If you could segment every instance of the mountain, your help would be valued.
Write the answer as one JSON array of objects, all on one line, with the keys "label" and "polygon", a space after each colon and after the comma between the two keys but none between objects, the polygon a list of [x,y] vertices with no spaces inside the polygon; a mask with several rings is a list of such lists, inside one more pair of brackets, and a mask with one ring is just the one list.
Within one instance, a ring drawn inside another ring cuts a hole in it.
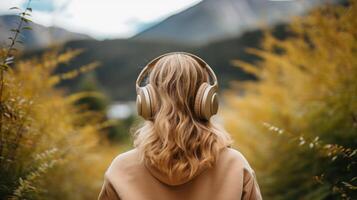
[{"label": "mountain", "polygon": [[[115,100],[123,101],[126,100],[134,100],[136,96],[135,89],[135,81],[141,69],[152,59],[164,53],[175,51],[186,51],[196,54],[206,60],[217,74],[219,83],[221,88],[227,88],[232,80],[242,80],[253,79],[254,77],[233,66],[231,62],[234,58],[250,62],[257,61],[256,57],[246,53],[245,49],[249,47],[258,48],[263,35],[261,29],[244,33],[242,36],[215,42],[205,46],[193,47],[172,43],[153,41],[145,41],[133,39],[121,39],[98,41],[92,40],[72,41],[65,44],[63,49],[84,49],[84,52],[64,67],[60,67],[58,73],[62,73],[73,69],[94,61],[99,61],[102,65],[95,70],[94,74],[100,87]],[[74,91],[79,89],[81,77],[65,82],[61,85]],[[274,28],[274,32],[284,36],[285,34],[285,25],[279,25]],[[26,56],[30,56],[42,54],[44,50],[28,52]]]},{"label": "mountain", "polygon": [[[205,0],[200,3],[180,13],[173,16],[153,27],[132,38],[126,39],[116,39],[100,41],[88,40],[70,41],[64,44],[64,49],[84,49],[85,51],[65,67],[60,67],[57,73],[62,73],[94,61],[99,61],[102,65],[95,70],[94,74],[100,87],[115,100],[135,100],[135,81],[142,67],[152,59],[164,53],[175,51],[185,51],[194,53],[206,60],[217,74],[221,88],[227,88],[232,80],[241,80],[254,79],[254,77],[233,66],[231,60],[238,59],[254,63],[258,58],[245,52],[247,47],[258,48],[263,35],[261,28],[254,28],[253,23],[259,24],[259,19],[265,16],[263,11],[274,12],[266,17],[266,20],[273,25],[275,32],[284,33],[284,25],[277,25],[278,21],[283,20],[282,15],[290,16],[294,12],[301,12],[302,8],[294,7],[292,2],[273,2],[261,0]],[[78,90],[82,77],[61,84],[72,91]],[[44,50],[38,50],[27,53],[28,56],[41,54]]]},{"label": "mountain", "polygon": [[[55,27],[47,27],[31,22],[27,25],[33,29],[31,30],[25,30],[21,33],[23,34],[22,40],[24,44],[25,49],[31,49],[42,48],[47,47],[53,44],[58,44],[74,40],[92,39],[88,36],[83,34],[74,33],[61,28]],[[15,28],[18,21],[19,23],[19,16],[15,15],[4,15],[0,17],[0,40],[1,44],[7,43],[9,38],[12,34],[10,30]]]},{"label": "mountain", "polygon": [[201,45],[213,41],[236,37],[246,31],[260,28],[264,25],[272,25],[288,21],[290,17],[301,14],[305,11],[321,1],[322,0],[297,1],[249,0],[203,0],[203,1],[188,9],[169,17],[165,20],[137,34],[132,38],[143,40],[153,40],[177,42],[192,45]]}]

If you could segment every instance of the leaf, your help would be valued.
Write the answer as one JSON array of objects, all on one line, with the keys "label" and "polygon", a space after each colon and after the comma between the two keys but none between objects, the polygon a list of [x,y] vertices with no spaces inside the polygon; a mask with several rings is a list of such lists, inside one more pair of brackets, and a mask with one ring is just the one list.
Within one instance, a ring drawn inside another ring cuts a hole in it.
[{"label": "leaf", "polygon": [[345,186],[352,190],[357,190],[357,186],[355,186],[347,182],[342,182]]},{"label": "leaf", "polygon": [[10,118],[11,118],[10,114],[9,114],[5,112],[4,115],[5,117]]},{"label": "leaf", "polygon": [[357,150],[356,148],[353,152],[352,150],[352,153],[349,154],[349,157],[353,157],[355,154],[356,156]]},{"label": "leaf", "polygon": [[253,65],[247,62],[246,62],[239,60],[235,60],[231,61],[231,62],[234,66],[239,68],[246,72],[247,72],[254,75],[258,77],[260,75],[261,71],[261,70]]},{"label": "leaf", "polygon": [[319,136],[317,136],[315,137],[313,142],[317,142],[319,140]]},{"label": "leaf", "polygon": [[300,146],[304,145],[305,143],[304,139],[303,141],[302,139],[299,143]]},{"label": "leaf", "polygon": [[31,22],[33,21],[29,19],[24,17],[21,17],[22,20],[27,23]]},{"label": "leaf", "polygon": [[22,10],[20,8],[16,7],[12,7],[8,10]]},{"label": "leaf", "polygon": [[3,70],[7,70],[9,67],[9,65],[5,64],[0,64],[0,68]]},{"label": "leaf", "polygon": [[15,32],[15,33],[20,31],[17,29],[10,29],[11,32]]},{"label": "leaf", "polygon": [[5,59],[5,64],[8,65],[12,63],[13,63],[14,57],[12,56]]},{"label": "leaf", "polygon": [[7,61],[12,60],[15,58],[12,56],[11,57],[7,57],[5,60]]},{"label": "leaf", "polygon": [[21,29],[25,30],[32,30],[32,27],[28,26],[26,26]]}]

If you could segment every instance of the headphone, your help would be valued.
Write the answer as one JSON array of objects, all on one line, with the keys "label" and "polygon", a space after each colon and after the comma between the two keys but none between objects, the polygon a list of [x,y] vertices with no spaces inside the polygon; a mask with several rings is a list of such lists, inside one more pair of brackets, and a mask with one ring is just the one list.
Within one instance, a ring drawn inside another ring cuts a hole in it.
[{"label": "headphone", "polygon": [[[218,82],[215,74],[211,68],[204,60],[197,56],[186,52],[174,52],[170,53],[164,54],[154,59],[147,64],[143,69],[139,75],[136,81],[136,88],[137,96],[136,103],[138,115],[142,116],[146,120],[151,120],[155,113],[154,105],[155,105],[156,98],[154,89],[152,85],[148,84],[144,86],[140,86],[145,76],[155,65],[160,59],[166,56],[176,54],[183,54],[188,56],[196,60],[202,67],[206,68],[210,77],[208,81],[201,84],[199,88],[195,97],[194,112],[199,118],[205,120],[209,120],[211,116],[216,114],[218,110],[218,96],[217,92],[218,88]],[[211,85],[210,80],[214,81]]]}]

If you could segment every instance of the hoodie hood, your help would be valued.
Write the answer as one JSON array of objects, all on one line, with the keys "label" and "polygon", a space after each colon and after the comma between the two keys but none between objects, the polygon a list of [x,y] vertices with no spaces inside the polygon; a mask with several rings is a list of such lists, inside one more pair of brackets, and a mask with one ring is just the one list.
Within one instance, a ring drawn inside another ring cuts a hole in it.
[{"label": "hoodie hood", "polygon": [[205,168],[203,167],[199,168],[195,174],[191,177],[190,178],[186,177],[175,176],[171,178],[166,174],[157,169],[155,166],[151,165],[145,164],[145,166],[153,177],[154,177],[158,180],[163,183],[171,186],[175,186],[182,185],[192,180],[199,175],[205,170],[208,168],[206,166]]}]

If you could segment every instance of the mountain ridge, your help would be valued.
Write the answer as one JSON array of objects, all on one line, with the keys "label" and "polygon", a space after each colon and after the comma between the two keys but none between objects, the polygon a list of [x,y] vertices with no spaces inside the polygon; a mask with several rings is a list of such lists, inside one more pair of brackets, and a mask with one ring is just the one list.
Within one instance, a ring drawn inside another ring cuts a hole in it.
[{"label": "mountain ridge", "polygon": [[283,23],[288,21],[290,17],[301,14],[308,10],[321,1],[319,0],[312,0],[307,2],[293,1],[279,1],[257,0],[204,0],[199,3],[181,12],[171,16],[149,28],[133,36],[133,38],[141,40],[174,41],[193,46],[206,44],[210,42],[236,37],[242,34],[246,31],[250,31],[260,28],[264,24],[268,26]]},{"label": "mountain ridge", "polygon": [[[142,68],[152,59],[162,54],[170,52],[183,51],[189,52],[197,55],[208,62],[217,75],[220,87],[224,89],[230,86],[231,82],[237,80],[253,80],[255,77],[234,66],[231,61],[237,59],[252,63],[259,59],[255,56],[244,51],[248,48],[260,48],[260,42],[263,37],[263,30],[255,30],[247,32],[240,36],[211,43],[203,46],[193,47],[172,43],[161,43],[157,41],[144,41],[132,39],[119,39],[99,41],[93,40],[72,41],[66,43],[63,47],[63,52],[67,49],[84,49],[83,53],[70,62],[64,67],[60,67],[56,73],[62,73],[72,70],[89,63],[95,61],[101,62],[101,66],[92,72],[97,81],[99,87],[114,100],[119,101],[130,101],[135,99],[135,81]],[[87,75],[83,75],[75,79],[63,82],[60,86],[64,87],[72,91],[80,91],[78,87],[82,79]],[[280,38],[285,36],[285,25],[277,25],[273,31],[280,34]],[[41,55],[46,50],[30,51],[25,56],[29,57]]]},{"label": "mountain ridge", "polygon": [[[31,26],[32,30],[26,30],[22,31],[23,37],[24,46],[18,46],[18,48],[33,49],[44,48],[50,46],[54,44],[61,44],[73,40],[77,40],[92,39],[90,36],[83,34],[72,32],[62,28],[58,27],[48,27],[38,24],[34,22],[29,22],[27,26]],[[0,15],[0,32],[2,33],[0,36],[0,42],[5,43],[8,39],[8,37],[12,34],[10,30],[16,27],[16,22],[20,21],[19,16],[15,15]]]}]

